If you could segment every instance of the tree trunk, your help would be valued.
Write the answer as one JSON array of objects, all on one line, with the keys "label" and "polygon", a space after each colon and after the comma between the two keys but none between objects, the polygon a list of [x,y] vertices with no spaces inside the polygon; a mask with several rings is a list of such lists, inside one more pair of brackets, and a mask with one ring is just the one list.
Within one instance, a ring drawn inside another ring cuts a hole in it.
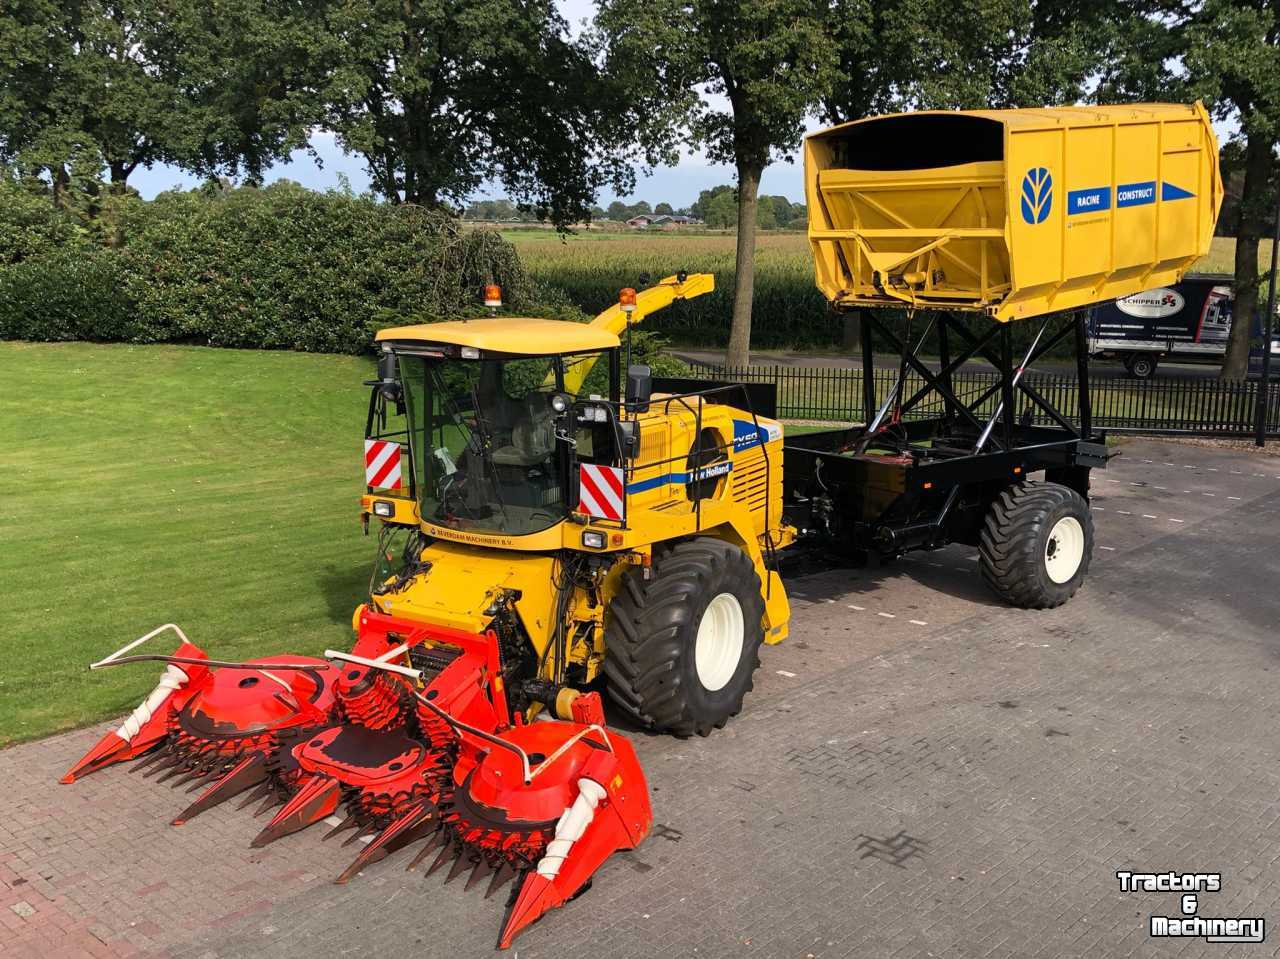
[{"label": "tree trunk", "polygon": [[65,209],[67,205],[66,193],[70,183],[70,178],[65,167],[60,164],[51,168],[52,194],[53,205],[57,208]]},{"label": "tree trunk", "polygon": [[131,170],[125,161],[114,160],[109,163],[110,179],[110,191],[113,195],[120,196],[125,195],[127,188],[127,180]]},{"label": "tree trunk", "polygon": [[756,223],[759,181],[762,171],[760,166],[739,162],[738,167],[738,214],[734,297],[731,329],[726,358],[727,366],[744,367],[749,364],[754,280],[754,259],[756,243]]},{"label": "tree trunk", "polygon": [[1269,221],[1266,199],[1270,194],[1270,177],[1272,170],[1271,144],[1265,137],[1256,135],[1249,138],[1245,153],[1245,168],[1240,207],[1240,223],[1236,240],[1233,321],[1220,376],[1224,379],[1242,379],[1247,375],[1254,316],[1258,308],[1258,256],[1259,240],[1267,230]]}]

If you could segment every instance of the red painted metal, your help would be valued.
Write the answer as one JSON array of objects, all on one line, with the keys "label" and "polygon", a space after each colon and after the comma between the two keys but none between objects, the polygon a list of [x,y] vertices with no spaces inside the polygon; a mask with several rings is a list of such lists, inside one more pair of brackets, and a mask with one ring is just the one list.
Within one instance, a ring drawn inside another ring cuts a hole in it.
[{"label": "red painted metal", "polygon": [[[131,738],[124,738],[119,731],[108,732],[60,780],[64,785],[109,765],[134,759],[152,750],[166,737],[169,717],[209,680],[210,672],[206,667],[187,664],[182,669],[187,678],[183,686],[171,692],[165,700],[141,726]],[[193,659],[208,659],[207,654],[194,644],[183,643],[173,655]]]},{"label": "red painted metal", "polygon": [[[368,842],[336,881],[343,882],[398,849],[426,840],[408,867],[435,853],[428,875],[451,864],[446,883],[468,871],[467,888],[486,878],[486,898],[508,882],[517,882],[500,936],[501,948],[537,918],[581,892],[593,872],[616,850],[635,847],[649,831],[651,814],[644,777],[629,741],[605,731],[599,694],[580,695],[573,704],[574,722],[513,720],[506,701],[497,637],[416,623],[362,608],[353,653],[374,661],[388,654],[396,666],[420,664],[422,681],[366,666],[287,656],[251,661],[248,665],[288,664],[313,668],[270,670],[181,665],[185,680],[178,686],[173,672],[123,730],[137,729],[131,739],[111,732],[63,777],[66,783],[122,759],[139,758],[143,776],[194,784],[200,795],[173,822],[177,825],[236,795],[247,794],[241,806],[259,802],[257,814],[279,807],[252,843],[261,847],[342,811],[346,818],[324,838],[351,831],[347,843],[363,838]],[[176,655],[205,661],[204,652],[185,642]],[[584,823],[578,836],[557,835],[564,821]]]}]

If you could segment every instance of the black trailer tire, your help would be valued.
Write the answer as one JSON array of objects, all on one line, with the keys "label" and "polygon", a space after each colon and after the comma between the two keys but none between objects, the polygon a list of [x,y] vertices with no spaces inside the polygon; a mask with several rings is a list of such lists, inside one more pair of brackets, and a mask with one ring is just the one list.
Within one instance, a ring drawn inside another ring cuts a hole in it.
[{"label": "black trailer tire", "polygon": [[1027,483],[1009,487],[992,503],[980,535],[979,564],[984,581],[998,595],[1014,606],[1031,609],[1054,608],[1066,602],[1079,588],[1087,574],[1094,545],[1094,529],[1090,510],[1082,495],[1067,487],[1053,483]]},{"label": "black trailer tire", "polygon": [[639,568],[628,569],[611,604],[605,631],[606,656],[604,669],[609,695],[627,715],[642,726],[680,736],[707,735],[741,710],[744,696],[751,690],[764,636],[761,584],[751,559],[738,546],[710,537],[695,537],[656,552],[647,581]]}]

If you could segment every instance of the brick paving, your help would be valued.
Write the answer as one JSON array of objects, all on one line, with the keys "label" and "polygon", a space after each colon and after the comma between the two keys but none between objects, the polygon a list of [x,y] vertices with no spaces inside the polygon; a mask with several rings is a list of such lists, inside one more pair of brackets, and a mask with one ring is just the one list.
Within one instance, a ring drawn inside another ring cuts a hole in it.
[{"label": "brick paving", "polygon": [[[1146,936],[1148,914],[1178,915],[1177,894],[1122,894],[1114,870],[1221,871],[1225,888],[1203,898],[1203,915],[1257,915],[1280,923],[1280,772],[1276,731],[1280,665],[1280,464],[1237,453],[1135,440],[1094,483],[1099,548],[1089,584],[1067,607],[1042,613],[1006,609],[982,592],[971,551],[956,547],[867,570],[792,568],[793,632],[789,642],[768,649],[744,714],[710,739],[635,736],[652,787],[657,829],[640,849],[607,862],[588,893],[522,935],[514,952],[527,957],[780,956],[1271,956],[1279,951],[1274,933],[1260,946],[1223,946],[1192,940],[1156,943]],[[186,797],[118,770],[63,788],[55,779],[101,732],[96,728],[0,752],[0,956],[164,956],[179,959],[267,956],[478,957],[492,955],[502,903],[402,868],[403,852],[342,887],[328,882],[354,855],[310,831],[253,851],[247,845],[261,824],[229,803],[178,829],[167,825]]]}]

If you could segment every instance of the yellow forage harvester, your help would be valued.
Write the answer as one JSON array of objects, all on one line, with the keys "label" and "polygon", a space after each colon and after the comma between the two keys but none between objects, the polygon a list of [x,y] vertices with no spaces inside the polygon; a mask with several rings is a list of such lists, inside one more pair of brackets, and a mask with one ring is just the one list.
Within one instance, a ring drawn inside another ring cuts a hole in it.
[{"label": "yellow forage harvester", "polygon": [[[653,822],[647,785],[631,743],[606,727],[600,686],[628,719],[645,728],[705,736],[741,709],[763,643],[783,640],[790,612],[771,555],[795,537],[782,520],[782,427],[756,414],[742,385],[705,384],[694,392],[658,392],[648,367],[624,365],[632,326],[660,308],[713,290],[710,274],[677,274],[639,292],[629,289],[591,324],[501,316],[501,290],[485,288],[491,318],[382,330],[368,411],[362,520],[381,525],[369,600],[354,611],[355,646],[317,658],[283,655],[241,663],[215,662],[170,624],[93,665],[100,668],[145,660],[166,664],[157,689],[65,775],[66,783],[116,762],[136,758],[144,776],[186,787],[194,797],[175,825],[232,796],[270,817],[253,843],[259,846],[338,815],[330,834],[367,841],[339,882],[406,845],[417,847],[409,865],[485,886],[486,897],[512,882],[500,948],[541,915],[580,893],[605,858],[642,842]],[[166,630],[176,630],[182,643],[172,656],[133,651]]]}]

